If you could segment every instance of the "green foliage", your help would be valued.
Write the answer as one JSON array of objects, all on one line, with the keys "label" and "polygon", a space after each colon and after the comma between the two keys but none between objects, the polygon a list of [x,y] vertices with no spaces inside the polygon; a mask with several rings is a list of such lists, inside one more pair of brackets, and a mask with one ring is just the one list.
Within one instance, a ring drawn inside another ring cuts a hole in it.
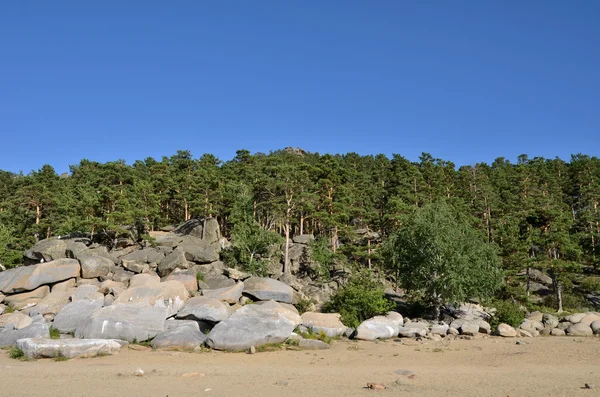
[{"label": "green foliage", "polygon": [[384,257],[390,270],[397,275],[403,288],[412,293],[421,295],[421,299],[437,309],[443,304],[461,302],[474,297],[481,298],[490,297],[502,286],[503,278],[496,250],[493,246],[485,242],[479,232],[471,227],[464,216],[457,212],[445,202],[441,201],[427,205],[416,213],[409,223],[396,234],[389,238],[384,249]]},{"label": "green foliage", "polygon": [[24,352],[19,348],[15,346],[14,346],[9,350],[9,354],[8,352],[10,358],[23,360],[25,359]]},{"label": "green foliage", "polygon": [[385,298],[384,289],[383,285],[378,281],[368,272],[360,272],[352,276],[346,286],[337,290],[331,297],[331,299],[323,308],[323,312],[335,312],[340,313],[342,322],[347,326],[356,327],[363,321],[376,315],[383,314],[394,308],[394,304]]},{"label": "green foliage", "polygon": [[504,323],[516,328],[520,326],[524,319],[524,314],[518,305],[508,301],[497,301],[492,305],[496,308],[496,312],[489,323],[494,330],[500,323]]},{"label": "green foliage", "polygon": [[12,248],[15,244],[14,232],[10,228],[0,223],[0,264],[4,265],[7,268],[12,268],[20,264],[22,260],[22,253],[19,251]]},{"label": "green foliage", "polygon": [[581,288],[587,291],[596,292],[600,292],[600,277],[587,277],[582,280],[581,280],[580,284]]},{"label": "green foliage", "polygon": [[332,344],[331,343],[335,338],[328,336],[326,332],[322,331],[318,332],[319,333],[314,332],[312,328],[308,328],[308,332],[303,332],[298,329],[295,329],[294,332],[301,336],[305,339],[308,339],[319,340],[328,344]]},{"label": "green foliage", "polygon": [[317,263],[318,267],[314,271],[316,278],[321,281],[326,282],[331,280],[331,273],[334,263],[335,255],[330,248],[327,239],[319,238],[309,244],[310,254],[311,259]]},{"label": "green foliage", "polygon": [[300,314],[302,314],[306,312],[311,310],[314,306],[315,302],[316,303],[314,299],[310,298],[305,298],[301,299],[294,305]]},{"label": "green foliage", "polygon": [[155,238],[148,234],[144,234],[141,236],[144,241],[152,247],[156,247],[157,246],[157,242]]},{"label": "green foliage", "polygon": [[53,327],[50,327],[49,332],[50,338],[53,339],[60,339],[60,331],[57,329]]},{"label": "green foliage", "polygon": [[259,352],[269,352],[282,350],[284,346],[284,344],[280,343],[270,343],[262,345],[256,347],[256,351]]},{"label": "green foliage", "polygon": [[59,353],[55,358],[54,356],[54,361],[57,362],[61,362],[68,361],[69,359],[63,355]]},{"label": "green foliage", "polygon": [[205,277],[203,273],[201,271],[197,271],[196,273],[196,277],[197,281],[201,281],[203,282],[205,281]]}]

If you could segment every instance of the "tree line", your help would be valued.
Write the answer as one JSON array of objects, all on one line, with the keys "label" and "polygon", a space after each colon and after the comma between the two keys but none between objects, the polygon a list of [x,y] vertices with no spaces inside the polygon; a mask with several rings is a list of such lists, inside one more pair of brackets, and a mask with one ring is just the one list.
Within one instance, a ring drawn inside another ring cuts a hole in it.
[{"label": "tree line", "polygon": [[[224,236],[230,237],[237,224],[250,221],[260,229],[276,232],[286,241],[295,235],[310,233],[329,246],[336,256],[360,267],[387,270],[379,248],[386,239],[400,229],[425,205],[443,200],[489,243],[497,247],[505,270],[545,268],[554,279],[576,267],[597,268],[600,255],[600,159],[581,154],[573,155],[569,161],[520,155],[515,163],[500,157],[491,164],[481,163],[457,168],[453,163],[423,153],[416,162],[399,155],[360,155],[353,153],[338,155],[312,153],[290,148],[265,154],[239,150],[232,160],[223,162],[209,153],[196,158],[187,150],[159,160],[148,158],[129,165],[123,160],[103,163],[86,160],[70,167],[70,172],[59,176],[49,164],[26,175],[0,171],[0,262],[9,265],[18,264],[21,251],[40,239],[76,232],[118,234],[124,226],[142,222],[150,231],[197,217],[215,217],[219,222]],[[286,243],[283,265],[288,263]],[[245,216],[240,215],[240,206],[244,206]]]}]

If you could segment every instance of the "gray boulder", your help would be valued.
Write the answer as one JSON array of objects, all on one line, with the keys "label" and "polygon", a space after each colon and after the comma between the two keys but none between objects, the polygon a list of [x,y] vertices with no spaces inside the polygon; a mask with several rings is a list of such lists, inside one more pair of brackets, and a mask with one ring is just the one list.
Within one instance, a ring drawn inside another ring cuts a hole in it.
[{"label": "gray boulder", "polygon": [[240,282],[230,287],[216,289],[202,290],[203,296],[220,300],[227,302],[231,304],[235,304],[241,297],[244,286],[244,282]]},{"label": "gray boulder", "polygon": [[306,312],[301,315],[302,325],[310,329],[317,334],[322,332],[331,337],[343,336],[347,328],[340,320],[340,314],[336,313],[326,313]]},{"label": "gray boulder", "polygon": [[450,325],[444,324],[436,324],[431,327],[430,333],[433,335],[437,335],[444,336],[448,334],[449,326]]},{"label": "gray boulder", "polygon": [[238,283],[234,280],[226,277],[221,275],[222,276],[206,278],[204,282],[208,287],[208,289],[216,290],[231,287],[236,285]]},{"label": "gray boulder", "polygon": [[110,355],[118,353],[121,348],[126,342],[118,340],[94,339],[63,339],[33,338],[21,339],[17,341],[17,347],[21,349],[27,359],[49,358],[62,357],[68,358],[83,357],[92,357],[100,355]]},{"label": "gray boulder", "polygon": [[91,299],[82,299],[67,304],[55,315],[53,322],[53,327],[57,329],[62,333],[73,333],[79,328],[86,324],[92,314],[103,306],[105,300],[103,298]]},{"label": "gray boulder", "polygon": [[42,261],[47,262],[67,257],[66,253],[67,251],[67,243],[63,240],[51,238],[39,241],[31,248],[24,253],[25,257],[33,261]]},{"label": "gray boulder", "polygon": [[59,259],[52,261],[38,264],[38,265],[19,267],[0,272],[0,292],[7,293],[14,293],[26,291],[31,291],[42,285],[50,284],[80,276],[80,265],[78,261],[73,259]]},{"label": "gray boulder", "polygon": [[58,313],[61,309],[69,303],[71,294],[76,290],[74,289],[70,290],[64,291],[58,291],[52,292],[39,301],[37,305],[29,310],[30,315],[40,314],[44,316],[49,315],[54,315]]},{"label": "gray boulder", "polygon": [[260,300],[273,300],[286,303],[292,303],[293,295],[293,290],[289,285],[277,280],[269,278],[263,278],[253,277],[244,281],[244,288],[243,293]]},{"label": "gray boulder", "polygon": [[270,304],[258,305],[247,305],[234,312],[229,318],[215,325],[208,337],[207,344],[212,348],[238,351],[271,343],[282,343],[289,337],[296,326],[302,322],[300,316],[282,307],[274,301]]},{"label": "gray boulder", "polygon": [[553,328],[550,333],[550,335],[555,336],[564,336],[566,335],[564,330],[557,328]]},{"label": "gray boulder", "polygon": [[26,327],[17,330],[5,329],[4,330],[0,329],[0,347],[13,346],[18,340],[26,338],[42,338],[49,337],[49,327],[46,323],[38,322],[34,322]]},{"label": "gray boulder", "polygon": [[398,335],[403,324],[404,324],[402,316],[398,313],[390,312],[385,316],[376,316],[363,322],[357,327],[355,337],[356,339],[367,340],[386,339],[394,337]]},{"label": "gray boulder", "polygon": [[198,347],[204,343],[207,338],[207,336],[202,333],[199,328],[198,323],[194,322],[187,322],[178,326],[172,327],[161,332],[151,341],[151,346],[155,348],[181,348],[181,349]]},{"label": "gray boulder", "polygon": [[75,331],[75,336],[80,338],[91,339],[120,339],[132,342],[136,340],[139,342],[151,339],[164,330],[164,323],[168,313],[167,307],[149,306],[142,304],[112,304],[114,305],[102,308],[92,313],[88,320]]},{"label": "gray boulder", "polygon": [[304,234],[302,235],[298,235],[293,237],[292,239],[293,243],[306,245],[314,241],[315,239],[313,234]]},{"label": "gray boulder", "polygon": [[600,320],[595,320],[597,321],[592,322],[590,326],[594,334],[596,335],[600,334]]},{"label": "gray boulder", "polygon": [[592,328],[588,325],[584,323],[577,323],[571,325],[567,328],[566,333],[570,336],[592,336],[593,334]]},{"label": "gray boulder", "polygon": [[188,292],[193,293],[198,292],[199,288],[196,272],[193,269],[183,270],[176,269],[163,280],[165,281],[177,281],[181,282],[188,291]]},{"label": "gray boulder", "polygon": [[192,319],[200,321],[220,322],[228,318],[231,313],[229,305],[220,300],[215,299],[202,296],[194,297],[188,300],[179,312],[176,317],[182,319]]},{"label": "gray boulder", "polygon": [[202,238],[205,242],[210,243],[217,243],[221,237],[219,224],[216,218],[207,218],[205,221],[204,229]]},{"label": "gray boulder", "polygon": [[180,281],[165,281],[155,285],[131,287],[123,292],[115,299],[114,304],[135,304],[139,305],[163,307],[167,309],[168,316],[174,315],[182,308],[189,297],[189,293]]},{"label": "gray boulder", "polygon": [[87,279],[97,278],[102,276],[106,276],[112,269],[116,265],[113,261],[107,258],[101,256],[85,255],[81,255],[79,259],[81,266],[82,278]]},{"label": "gray boulder", "polygon": [[559,320],[557,317],[550,314],[544,314],[542,320],[545,325],[550,328],[550,329],[555,328],[558,326]]},{"label": "gray boulder", "polygon": [[328,349],[330,348],[329,344],[326,343],[320,340],[308,339],[302,339],[301,341],[300,339],[298,346],[303,349],[308,350],[321,350]]},{"label": "gray boulder", "polygon": [[132,252],[128,254],[121,257],[121,261],[129,261],[145,263],[152,264],[157,264],[164,258],[164,254],[158,250],[152,247],[148,247],[141,250]]},{"label": "gray boulder", "polygon": [[164,277],[170,274],[173,270],[178,269],[188,269],[191,265],[186,258],[185,252],[181,249],[177,248],[161,260],[158,264],[157,271],[160,276]]}]

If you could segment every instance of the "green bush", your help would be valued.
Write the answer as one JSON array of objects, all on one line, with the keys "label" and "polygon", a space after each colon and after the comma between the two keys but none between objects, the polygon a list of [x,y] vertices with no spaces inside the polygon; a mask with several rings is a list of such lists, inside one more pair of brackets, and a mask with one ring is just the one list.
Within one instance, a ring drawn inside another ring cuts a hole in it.
[{"label": "green bush", "polygon": [[368,272],[361,272],[352,276],[346,286],[336,291],[332,296],[330,302],[324,305],[323,312],[336,312],[340,313],[342,322],[347,326],[356,327],[363,321],[376,315],[383,314],[395,307],[393,303],[385,298],[384,289],[383,285]]},{"label": "green bush", "polygon": [[22,350],[15,346],[14,346],[10,349],[9,353],[9,357],[15,359],[24,359],[24,353]]},{"label": "green bush", "polygon": [[57,329],[53,327],[50,327],[49,332],[50,338],[53,339],[60,339],[60,331]]},{"label": "green bush", "polygon": [[306,298],[308,299],[301,299],[294,305],[300,314],[302,314],[310,310],[314,304],[315,303],[314,299],[310,298]]},{"label": "green bush", "polygon": [[520,309],[519,305],[509,302],[505,301],[498,301],[493,305],[497,310],[490,322],[493,329],[497,327],[499,323],[504,323],[512,326],[513,327],[519,327],[524,319],[524,314]]}]

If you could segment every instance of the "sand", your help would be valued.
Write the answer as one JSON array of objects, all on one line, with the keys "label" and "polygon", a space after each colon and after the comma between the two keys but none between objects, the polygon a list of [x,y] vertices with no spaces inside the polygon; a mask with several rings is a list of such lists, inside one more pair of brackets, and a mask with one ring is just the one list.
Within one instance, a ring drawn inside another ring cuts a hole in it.
[{"label": "sand", "polygon": [[[263,352],[252,355],[241,353],[208,352],[140,351],[124,348],[118,355],[58,362],[48,359],[27,362],[11,359],[6,351],[0,352],[0,396],[104,396],[157,396],[161,397],[196,396],[367,396],[371,395],[410,396],[496,396],[500,397],[549,396],[600,396],[600,338],[546,337],[519,339],[492,338],[421,343],[410,340],[377,342],[338,341],[327,351],[285,351]],[[387,390],[375,391],[365,388],[368,382],[384,384]],[[414,379],[396,374],[397,370],[412,371]],[[140,377],[133,375],[141,367],[145,374]],[[583,389],[585,383],[596,385],[594,389]]]}]

